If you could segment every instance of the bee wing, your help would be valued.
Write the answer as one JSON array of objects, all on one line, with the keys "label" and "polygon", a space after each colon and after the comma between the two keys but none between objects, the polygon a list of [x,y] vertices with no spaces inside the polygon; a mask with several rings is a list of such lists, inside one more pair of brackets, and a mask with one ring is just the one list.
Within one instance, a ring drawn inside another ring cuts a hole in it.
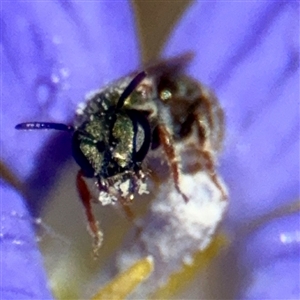
[{"label": "bee wing", "polygon": [[182,72],[187,65],[193,59],[194,55],[192,52],[187,52],[181,55],[176,56],[167,60],[161,60],[153,64],[150,64],[144,68],[144,71],[137,73],[132,73],[133,78],[129,84],[125,89],[121,95],[119,99],[117,104],[116,109],[120,109],[123,105],[128,96],[132,93],[143,80],[146,76],[154,77],[157,83],[161,78],[175,75]]},{"label": "bee wing", "polygon": [[194,53],[190,52],[186,52],[178,56],[175,56],[165,60],[160,60],[154,63],[147,64],[144,69],[148,76],[162,77],[171,75],[173,76],[177,74],[182,72],[185,68],[192,60],[194,57]]}]

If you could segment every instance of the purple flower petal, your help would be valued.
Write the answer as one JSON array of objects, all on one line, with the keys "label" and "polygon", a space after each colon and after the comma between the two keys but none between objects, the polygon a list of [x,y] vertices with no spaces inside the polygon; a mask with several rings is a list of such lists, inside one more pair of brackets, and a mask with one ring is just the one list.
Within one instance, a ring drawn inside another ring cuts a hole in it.
[{"label": "purple flower petal", "polygon": [[[230,213],[235,221],[243,220],[262,214],[286,200],[280,194],[286,183],[285,193],[289,190],[289,198],[294,200],[298,193],[298,172],[299,168],[297,154],[299,147],[297,136],[298,123],[297,118],[298,109],[297,98],[299,91],[297,83],[298,74],[297,43],[294,20],[297,12],[293,6],[286,2],[262,3],[225,3],[201,3],[193,6],[184,17],[167,47],[166,51],[168,55],[193,49],[197,55],[190,69],[191,74],[214,88],[225,110],[227,124],[226,129],[227,136],[222,166],[223,175],[230,187],[232,207]],[[277,159],[280,154],[281,160]]]},{"label": "purple flower petal", "polygon": [[[86,93],[137,67],[138,61],[138,49],[131,9],[127,2],[92,2],[88,3],[68,1],[28,2],[14,1],[13,3],[7,2],[3,3],[2,20],[2,72],[3,76],[2,93],[3,129],[1,136],[2,158],[17,175],[23,180],[29,176],[35,168],[37,163],[37,155],[42,149],[46,142],[52,134],[47,132],[21,132],[14,129],[15,125],[21,122],[36,121],[70,122],[74,114],[77,103],[83,100]],[[48,163],[48,169],[53,168],[53,161]],[[39,163],[45,158],[40,156]],[[61,147],[61,145],[52,145],[52,147]]]},{"label": "purple flower petal", "polygon": [[247,236],[246,240],[242,240],[238,243],[241,248],[237,247],[243,255],[240,255],[238,263],[241,274],[246,274],[242,280],[249,284],[243,289],[241,289],[239,299],[298,299],[300,295],[300,283],[299,279],[300,269],[300,229],[299,231],[300,217],[299,213],[277,219],[264,226],[257,231]]},{"label": "purple flower petal", "polygon": [[[165,53],[171,55],[193,50],[197,57],[188,70],[191,74],[214,89],[224,108],[226,116],[226,132],[225,149],[221,161],[221,172],[230,190],[230,206],[228,220],[234,233],[238,227],[246,227],[250,222],[265,216],[276,209],[293,202],[299,198],[299,37],[298,29],[299,19],[299,3],[291,2],[196,2],[186,13],[167,46]],[[299,252],[291,256],[288,251],[283,251],[281,256],[272,258],[272,264],[264,255],[262,260],[269,266],[251,266],[249,255],[244,255],[247,243],[253,243],[257,248],[251,252],[252,258],[258,262],[262,250],[258,251],[260,244],[269,237],[270,231],[263,230],[254,242],[249,236],[236,246],[237,256],[245,260],[243,270],[249,278],[257,275],[253,284],[247,282],[240,297],[245,298],[257,297],[268,298],[288,298],[295,294],[295,279],[299,258]],[[280,281],[276,288],[277,296],[271,292],[272,276],[280,277],[282,271],[286,281]],[[295,236],[299,233],[299,221],[295,218],[289,218],[293,227],[291,234]],[[277,221],[282,233],[287,231],[287,222],[275,220],[267,226],[273,227]],[[272,239],[269,244],[276,251],[280,251],[281,243]],[[288,266],[293,266],[293,271],[288,275]],[[261,289],[266,283],[264,293],[261,293]],[[299,246],[299,240],[295,245]]]},{"label": "purple flower petal", "polygon": [[[2,98],[1,153],[3,162],[28,186],[28,179],[42,164],[41,173],[33,178],[39,180],[38,187],[35,191],[40,199],[46,181],[53,176],[53,171],[71,152],[70,137],[64,133],[54,140],[48,141],[54,134],[49,132],[23,132],[15,130],[15,125],[21,122],[34,121],[71,122],[77,105],[91,89],[95,89],[137,67],[139,60],[138,48],[131,8],[127,2],[93,2],[87,3],[71,1],[33,2],[14,1],[3,3],[1,12],[2,74]],[[1,263],[3,276],[1,290],[4,299],[46,299],[51,298],[42,269],[39,252],[34,241],[34,236],[30,225],[31,221],[19,196],[7,187],[1,186],[3,200],[1,210],[2,221],[1,242]]]},{"label": "purple flower petal", "polygon": [[1,220],[0,245],[1,249],[0,263],[1,267],[1,279],[0,283],[1,299],[52,299],[52,296],[47,285],[46,277],[43,268],[42,258],[37,246],[32,226],[33,220],[29,215],[24,204],[24,199],[17,193],[10,188],[1,184],[0,188],[1,208],[0,206]]}]

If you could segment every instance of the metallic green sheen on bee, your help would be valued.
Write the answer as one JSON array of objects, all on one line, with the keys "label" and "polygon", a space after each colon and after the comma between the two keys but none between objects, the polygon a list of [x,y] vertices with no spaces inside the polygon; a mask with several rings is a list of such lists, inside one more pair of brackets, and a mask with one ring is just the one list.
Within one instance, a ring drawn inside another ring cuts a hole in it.
[{"label": "metallic green sheen on bee", "polygon": [[102,240],[102,234],[93,215],[90,202],[92,197],[81,177],[94,178],[99,190],[98,200],[104,204],[112,203],[118,200],[123,204],[129,204],[137,193],[142,194],[147,192],[146,181],[147,177],[147,167],[144,162],[149,155],[159,148],[168,164],[174,187],[184,200],[188,202],[188,198],[182,191],[180,177],[182,172],[191,173],[201,170],[206,170],[226,199],[226,194],[223,190],[215,169],[216,156],[221,147],[223,136],[223,112],[213,94],[205,87],[192,78],[183,73],[184,66],[190,61],[191,55],[182,55],[146,68],[145,71],[124,77],[101,89],[90,94],[85,101],[78,106],[74,126],[56,123],[34,122],[17,124],[16,129],[55,129],[73,132],[72,145],[73,156],[81,169],[77,176],[77,188],[82,202],[85,207],[91,233],[94,238],[95,248],[99,248]]}]

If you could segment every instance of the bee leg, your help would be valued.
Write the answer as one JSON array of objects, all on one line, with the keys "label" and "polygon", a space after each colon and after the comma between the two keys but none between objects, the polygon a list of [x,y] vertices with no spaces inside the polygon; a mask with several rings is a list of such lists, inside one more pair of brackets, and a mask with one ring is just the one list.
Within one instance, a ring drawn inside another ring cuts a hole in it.
[{"label": "bee leg", "polygon": [[165,125],[158,125],[159,139],[162,146],[166,155],[168,163],[170,167],[174,182],[175,187],[177,191],[183,198],[186,203],[189,201],[188,197],[181,191],[180,186],[180,176],[181,174],[180,167],[178,159],[178,155],[176,153],[174,146],[174,142],[172,136]]},{"label": "bee leg", "polygon": [[223,200],[227,200],[228,196],[221,183],[217,172],[216,169],[214,158],[210,150],[205,149],[205,144],[206,128],[200,120],[196,116],[196,122],[198,130],[199,140],[200,147],[198,148],[199,156],[203,158],[204,162],[204,168],[207,170],[209,175],[211,179],[215,185],[219,190],[221,193]]},{"label": "bee leg", "polygon": [[227,200],[228,198],[227,192],[224,189],[221,183],[218,175],[216,171],[212,157],[210,152],[205,150],[201,152],[201,154],[205,161],[205,167],[209,172],[209,174],[213,182],[219,190],[221,193],[223,200]]},{"label": "bee leg", "polygon": [[136,227],[137,227],[137,230],[139,230],[139,226],[135,223],[136,216],[130,206],[132,205],[134,197],[134,194],[137,188],[137,182],[144,176],[142,172],[136,171],[134,175],[133,173],[129,190],[129,195],[126,197],[119,197],[119,202],[125,214],[127,220]]},{"label": "bee leg", "polygon": [[136,217],[134,213],[130,207],[131,203],[132,205],[132,200],[128,200],[121,197],[119,200],[120,206],[121,204],[122,209],[124,212],[127,220],[131,223],[135,224],[135,222],[134,221]]},{"label": "bee leg", "polygon": [[135,231],[134,234],[134,239],[138,240],[143,230],[143,227],[136,222],[136,216],[130,206],[132,203],[132,199],[119,198],[121,199],[119,199],[120,206],[121,206],[123,211],[125,214],[126,218],[128,221],[133,227]]},{"label": "bee leg", "polygon": [[99,226],[98,222],[97,222],[93,213],[91,204],[92,196],[83,178],[83,175],[81,170],[80,170],[77,175],[76,180],[77,191],[78,191],[81,201],[85,209],[85,213],[88,221],[88,228],[91,235],[93,239],[93,253],[96,258],[98,255],[99,250],[102,244],[103,238],[103,234]]}]

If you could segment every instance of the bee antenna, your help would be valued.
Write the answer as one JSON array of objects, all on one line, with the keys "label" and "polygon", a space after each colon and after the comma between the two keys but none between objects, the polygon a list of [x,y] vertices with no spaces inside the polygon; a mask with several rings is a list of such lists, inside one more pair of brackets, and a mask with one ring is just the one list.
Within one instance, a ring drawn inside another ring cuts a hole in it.
[{"label": "bee antenna", "polygon": [[52,129],[56,130],[73,132],[75,127],[64,124],[58,123],[39,122],[28,122],[26,123],[21,123],[16,125],[15,128],[15,129],[22,130],[43,130]]},{"label": "bee antenna", "polygon": [[119,99],[117,104],[116,109],[120,109],[124,104],[125,101],[141,82],[147,75],[147,74],[144,70],[136,75],[125,89],[121,95]]}]

